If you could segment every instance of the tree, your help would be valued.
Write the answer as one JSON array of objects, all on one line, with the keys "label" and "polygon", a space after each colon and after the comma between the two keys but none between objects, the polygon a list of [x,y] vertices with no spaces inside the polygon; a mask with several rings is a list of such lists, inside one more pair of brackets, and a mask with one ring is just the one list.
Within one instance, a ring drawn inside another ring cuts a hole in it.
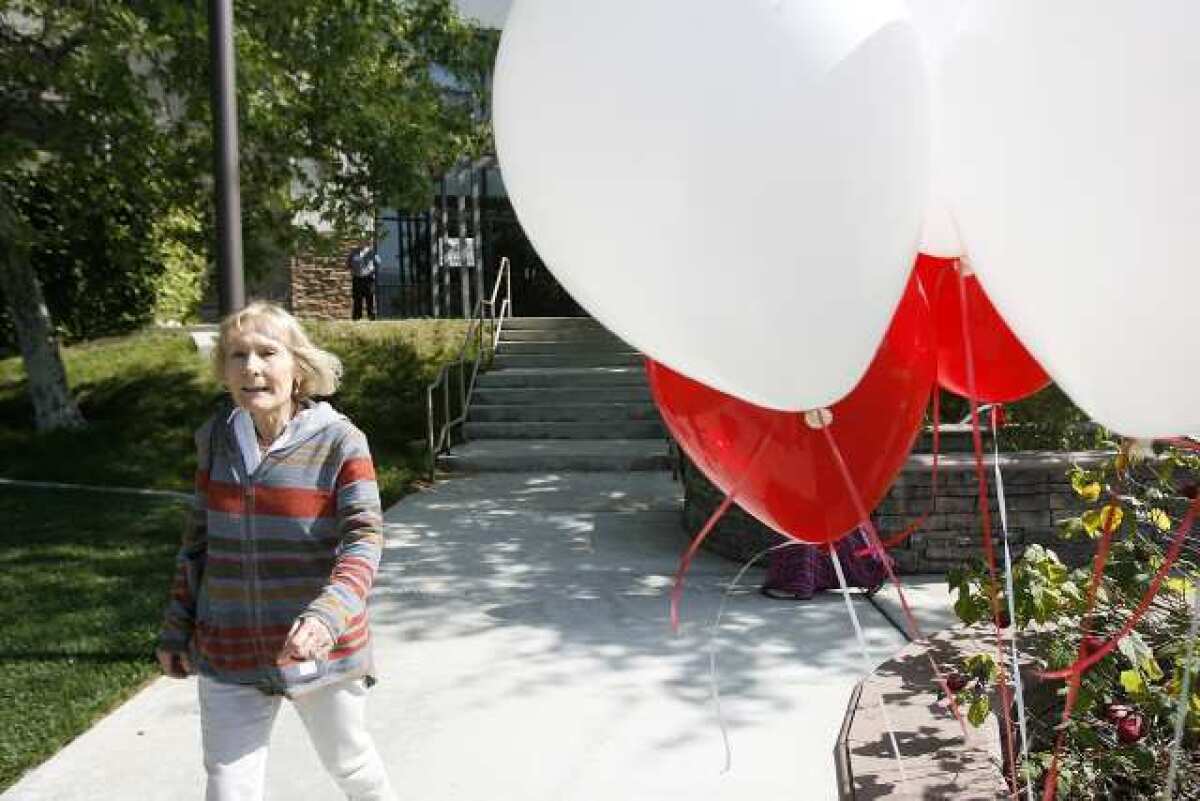
[{"label": "tree", "polygon": [[[151,302],[145,287],[162,271],[162,237],[173,247],[213,253],[212,143],[206,3],[195,0],[0,0],[0,199],[0,285],[23,357],[39,430],[83,423],[71,397],[59,353],[58,330],[84,336],[95,329],[82,323],[63,329],[72,308],[70,291],[51,293],[49,307],[59,306],[56,325],[39,282],[49,277],[60,287],[83,283],[87,276],[106,275],[103,288],[113,308],[104,315],[127,327],[146,321]],[[477,109],[496,42],[459,19],[450,0],[241,0],[236,6],[241,174],[247,271],[253,276],[271,258],[314,238],[313,216],[351,232],[380,205],[416,207],[428,204],[433,179],[455,160],[489,150],[490,130]],[[447,93],[434,77],[433,65],[459,78],[460,94]],[[164,219],[195,222],[165,229]],[[307,224],[296,222],[301,211],[312,212]]]}]

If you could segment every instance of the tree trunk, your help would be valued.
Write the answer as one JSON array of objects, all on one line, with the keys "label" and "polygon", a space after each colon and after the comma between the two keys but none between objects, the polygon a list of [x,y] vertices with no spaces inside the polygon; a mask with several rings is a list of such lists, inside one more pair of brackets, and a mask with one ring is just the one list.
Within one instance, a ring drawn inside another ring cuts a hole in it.
[{"label": "tree trunk", "polygon": [[70,394],[57,336],[38,280],[30,260],[28,230],[24,222],[0,192],[0,287],[6,298],[10,315],[15,327],[27,377],[29,392],[34,407],[36,428],[40,431],[82,427],[85,421],[74,399]]}]

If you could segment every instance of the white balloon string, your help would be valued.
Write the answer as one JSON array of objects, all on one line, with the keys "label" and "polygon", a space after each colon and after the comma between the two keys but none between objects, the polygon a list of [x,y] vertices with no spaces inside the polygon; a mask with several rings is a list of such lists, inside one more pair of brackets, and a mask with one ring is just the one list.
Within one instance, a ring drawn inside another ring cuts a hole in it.
[{"label": "white balloon string", "polygon": [[797,541],[790,540],[764,549],[752,557],[738,572],[724,594],[710,628],[709,649],[709,670],[710,688],[721,733],[725,754],[725,763],[721,773],[729,772],[732,764],[732,751],[726,723],[721,706],[717,665],[717,654],[719,629],[728,599],[737,587],[744,574],[765,555],[772,551],[803,544]]},{"label": "white balloon string", "polygon": [[692,541],[682,558],[676,572],[669,603],[669,615],[672,629],[677,635],[680,625],[679,611],[687,572],[699,548],[731,505],[735,502],[745,483],[752,474],[751,470],[772,434],[780,424],[778,418],[763,432],[751,453],[739,477],[716,510],[712,513],[702,528]]},{"label": "white balloon string", "polygon": [[1165,794],[1168,801],[1173,796],[1185,723],[1190,706],[1192,662],[1197,635],[1200,628],[1200,589],[1193,588],[1193,603],[1179,703],[1174,724],[1174,734],[1170,754],[1169,767],[1165,788]]},{"label": "white balloon string", "polygon": [[895,571],[871,519],[835,438],[832,432],[832,426],[825,426],[821,430],[824,434],[835,465],[838,469],[848,493],[860,518],[859,528],[866,538],[872,551],[880,561],[891,583],[895,587],[907,627],[905,636],[923,646],[936,682],[944,696],[948,698],[951,712],[958,722],[965,742],[972,740],[966,721],[959,708],[954,693],[949,690],[946,677],[934,656],[930,641],[925,637],[908,601],[902,584]]},{"label": "white balloon string", "polygon": [[[1012,632],[1010,644],[1011,648],[1011,657],[1018,716],[1018,724],[1021,741],[1022,758],[1027,766],[1029,757],[1026,709],[1023,693],[1023,685],[1018,656],[1018,626],[1016,613],[1012,563],[1004,486],[1001,469],[998,442],[997,410],[994,405],[991,409],[991,420],[993,437],[994,469],[998,506],[1002,532],[1007,603]],[[1026,792],[1028,801],[1033,801],[1033,781],[1026,781]]]},{"label": "white balloon string", "polygon": [[[979,420],[978,395],[965,277],[960,261],[956,274],[965,367],[972,426],[972,437],[979,494],[979,512],[989,580],[987,585],[989,605],[994,624],[998,665],[1003,665],[1005,658],[1001,629],[997,582],[997,568],[993,540],[986,472],[983,462],[982,438]],[[1001,704],[1002,732],[1007,753],[1011,755],[1015,752],[1012,719],[1005,671],[1000,670],[997,681]],[[1012,795],[1015,800],[1019,793],[1014,759],[1009,778]],[[1010,625],[1016,625],[1016,618],[1010,618]]]},{"label": "white balloon string", "polygon": [[[874,667],[871,662],[864,634],[850,595],[849,588],[835,547],[831,544],[827,549],[837,576],[845,604],[850,617],[858,644],[862,662],[863,676],[862,680],[864,687],[875,672]],[[908,782],[901,754],[890,717],[881,690],[878,695],[879,707],[895,758],[902,786]]]}]

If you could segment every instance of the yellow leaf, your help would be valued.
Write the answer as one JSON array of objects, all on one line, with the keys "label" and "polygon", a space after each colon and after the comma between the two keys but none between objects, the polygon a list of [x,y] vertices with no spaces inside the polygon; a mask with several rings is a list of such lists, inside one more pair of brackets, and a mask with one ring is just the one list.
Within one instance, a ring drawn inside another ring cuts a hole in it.
[{"label": "yellow leaf", "polygon": [[1082,522],[1088,534],[1095,536],[1104,531],[1112,532],[1118,529],[1123,519],[1123,511],[1119,505],[1110,503],[1099,509],[1090,510],[1082,515]]},{"label": "yellow leaf", "polygon": [[1170,577],[1163,583],[1168,591],[1182,596],[1191,591],[1193,587],[1192,582],[1183,577]]},{"label": "yellow leaf", "polygon": [[1168,514],[1160,508],[1152,508],[1149,513],[1149,521],[1158,529],[1163,532],[1171,530],[1172,525],[1171,519]]},{"label": "yellow leaf", "polygon": [[1119,677],[1120,683],[1129,695],[1136,698],[1148,691],[1140,672],[1136,669],[1122,671]]},{"label": "yellow leaf", "polygon": [[1082,499],[1088,502],[1094,502],[1099,498],[1101,491],[1101,485],[1097,482],[1093,482],[1088,484],[1083,485],[1079,488],[1078,493]]}]

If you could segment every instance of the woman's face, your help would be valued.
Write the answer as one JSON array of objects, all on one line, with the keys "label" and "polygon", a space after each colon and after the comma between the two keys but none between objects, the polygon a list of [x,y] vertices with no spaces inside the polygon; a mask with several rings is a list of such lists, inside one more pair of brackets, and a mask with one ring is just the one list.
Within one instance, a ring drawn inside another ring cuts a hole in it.
[{"label": "woman's face", "polygon": [[227,339],[223,374],[225,383],[236,403],[256,417],[281,412],[289,407],[296,377],[294,360],[290,350],[283,342],[257,331],[232,331]]}]

